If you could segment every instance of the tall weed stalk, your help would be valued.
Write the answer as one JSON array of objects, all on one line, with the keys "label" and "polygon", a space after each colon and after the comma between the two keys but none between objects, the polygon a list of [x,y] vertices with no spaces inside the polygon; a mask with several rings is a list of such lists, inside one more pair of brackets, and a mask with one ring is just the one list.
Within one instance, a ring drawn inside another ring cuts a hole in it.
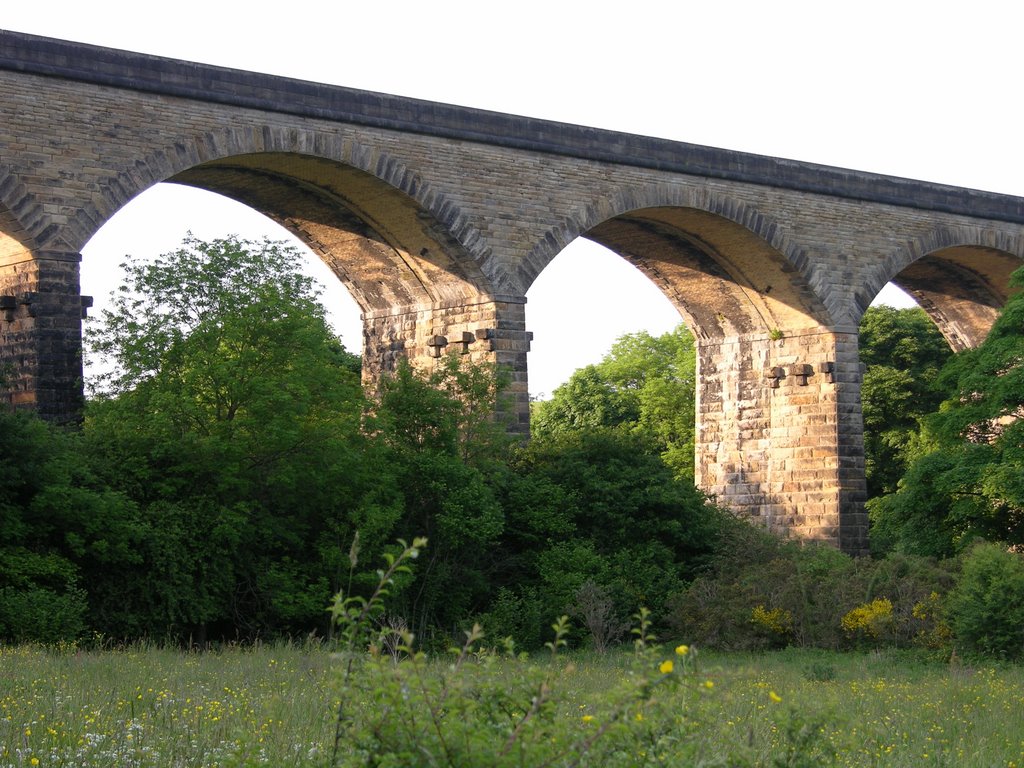
[{"label": "tall weed stalk", "polygon": [[[374,620],[385,612],[385,599],[394,587],[396,574],[406,572],[427,541],[416,538],[410,546],[402,541],[400,553],[386,556],[386,567],[378,571],[378,584],[369,598],[338,593],[331,608],[342,665],[332,765],[545,766],[577,766],[602,764],[617,755],[635,753],[645,712],[662,690],[677,688],[694,656],[656,664],[657,648],[649,631],[649,612],[639,611],[635,654],[619,686],[595,700],[582,703],[573,698],[571,680],[576,668],[565,652],[571,624],[565,615],[552,624],[553,639],[547,643],[547,662],[528,661],[525,654],[518,654],[510,638],[488,647],[479,624],[466,631],[460,645],[451,649],[449,660],[432,659],[416,648],[414,634],[391,623],[382,626]],[[358,554],[354,548],[350,558],[354,570]]]}]

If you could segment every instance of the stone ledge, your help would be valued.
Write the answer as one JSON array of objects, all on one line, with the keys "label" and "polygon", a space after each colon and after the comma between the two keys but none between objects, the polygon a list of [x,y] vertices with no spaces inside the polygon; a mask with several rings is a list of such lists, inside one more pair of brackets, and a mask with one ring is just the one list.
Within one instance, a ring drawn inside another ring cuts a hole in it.
[{"label": "stone ledge", "polygon": [[939,211],[1024,224],[1024,198],[643,136],[433,102],[142,54],[15,32],[0,29],[0,69],[67,79],[93,84],[247,108],[574,157],[589,160],[771,186],[897,206]]}]

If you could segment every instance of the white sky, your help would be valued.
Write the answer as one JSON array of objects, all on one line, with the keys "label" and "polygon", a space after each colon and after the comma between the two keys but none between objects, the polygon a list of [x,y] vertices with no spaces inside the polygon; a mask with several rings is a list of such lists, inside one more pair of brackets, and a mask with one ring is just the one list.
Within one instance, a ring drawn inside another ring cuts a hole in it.
[{"label": "white sky", "polygon": [[[518,0],[510,3],[387,0],[244,4],[186,0],[165,4],[53,1],[4,4],[0,28],[254,71],[738,150],[1024,196],[1024,153],[1021,149],[1020,33],[1024,7],[1009,0],[961,2],[903,0],[839,2],[633,0],[628,3]],[[598,360],[618,335],[645,328],[659,334],[679,322],[675,311],[634,268],[598,247],[577,240],[546,269],[528,295],[528,323],[536,335],[529,361],[532,393],[548,393],[580,366]],[[130,202],[84,249],[83,292],[95,295],[98,307],[118,282],[117,263],[125,253],[152,255],[174,249],[189,228],[199,237],[285,235],[265,218],[228,200],[164,184]],[[358,309],[342,290],[327,294],[343,338],[351,349],[360,343]]]}]

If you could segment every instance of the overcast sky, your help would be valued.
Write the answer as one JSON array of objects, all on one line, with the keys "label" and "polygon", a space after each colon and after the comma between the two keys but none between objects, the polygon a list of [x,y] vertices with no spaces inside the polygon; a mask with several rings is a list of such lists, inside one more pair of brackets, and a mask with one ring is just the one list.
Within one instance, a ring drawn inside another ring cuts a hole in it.
[{"label": "overcast sky", "polygon": [[[216,3],[63,2],[8,3],[0,13],[0,28],[345,86],[1009,194],[1024,195],[1024,154],[1021,150],[1020,33],[1024,10],[1014,2],[824,2],[675,1],[587,2],[394,2]],[[536,335],[530,358],[531,393],[548,393],[581,365],[598,360],[617,335],[645,328],[656,334],[675,326],[679,315],[629,264],[595,246],[578,240],[551,264],[528,294],[528,323]],[[284,231],[242,206],[195,191],[163,184],[126,205],[91,241],[83,253],[83,292],[95,295],[98,306],[118,282],[117,263],[126,252],[145,257],[175,248],[189,229],[204,239],[228,234],[284,236]],[[360,343],[358,309],[331,284],[327,297],[344,340],[351,349]]]}]

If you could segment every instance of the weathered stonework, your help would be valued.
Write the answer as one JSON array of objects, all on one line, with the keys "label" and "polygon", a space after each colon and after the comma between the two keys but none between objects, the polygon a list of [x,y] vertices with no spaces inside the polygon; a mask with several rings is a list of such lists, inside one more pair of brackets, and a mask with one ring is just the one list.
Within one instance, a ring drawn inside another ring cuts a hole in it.
[{"label": "weathered stonework", "polygon": [[816,328],[800,332],[751,335],[698,343],[698,353],[696,480],[701,487],[755,518],[760,518],[771,530],[786,531],[805,539],[839,542],[845,550],[866,551],[867,520],[861,508],[865,499],[863,429],[860,402],[860,375],[855,334],[832,334],[828,329]]},{"label": "weathered stonework", "polygon": [[450,307],[398,308],[388,313],[364,317],[364,356],[363,377],[365,386],[372,388],[382,374],[393,371],[399,359],[407,359],[421,369],[429,371],[448,353],[464,354],[472,362],[496,364],[504,370],[509,382],[506,398],[511,401],[510,422],[514,431],[526,434],[529,427],[529,396],[527,376],[527,356],[532,336],[525,328],[524,300],[494,301],[481,297],[480,303],[458,304]]},{"label": "weathered stonework", "polygon": [[79,254],[41,252],[34,259],[0,265],[0,348],[3,352],[0,380],[7,381],[7,400],[15,406],[31,408],[58,422],[65,423],[79,419],[83,405],[81,348],[83,312],[92,302],[79,294]]},{"label": "weathered stonework", "polygon": [[277,220],[310,246],[345,284],[363,311],[367,384],[403,355],[426,367],[449,349],[508,368],[519,430],[528,429],[526,291],[548,263],[577,236],[603,243],[636,265],[673,302],[699,341],[698,481],[724,503],[762,519],[772,528],[863,552],[866,533],[857,323],[874,296],[890,279],[914,293],[956,349],[977,344],[1009,294],[1008,275],[1024,259],[1024,199],[188,63],[0,31],[0,365],[9,369],[5,398],[58,421],[76,418],[81,402],[79,259],[83,246],[121,206],[157,182],[184,183],[228,195]]}]

